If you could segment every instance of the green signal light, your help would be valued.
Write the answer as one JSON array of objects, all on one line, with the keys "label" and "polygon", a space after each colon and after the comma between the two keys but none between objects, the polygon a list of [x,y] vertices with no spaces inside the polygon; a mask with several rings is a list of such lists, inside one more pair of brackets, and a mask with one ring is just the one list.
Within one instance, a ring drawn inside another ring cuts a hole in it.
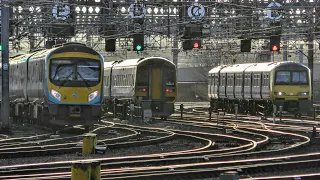
[{"label": "green signal light", "polygon": [[2,51],[2,45],[0,45],[0,51]]},{"label": "green signal light", "polygon": [[141,45],[137,45],[136,48],[137,52],[138,51],[142,50],[142,46]]}]

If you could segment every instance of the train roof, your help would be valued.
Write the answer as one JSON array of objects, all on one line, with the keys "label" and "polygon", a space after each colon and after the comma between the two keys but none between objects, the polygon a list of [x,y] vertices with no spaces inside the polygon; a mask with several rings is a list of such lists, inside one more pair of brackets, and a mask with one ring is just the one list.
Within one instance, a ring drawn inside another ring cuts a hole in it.
[{"label": "train roof", "polygon": [[135,59],[130,59],[126,60],[116,61],[118,62],[114,64],[114,67],[118,67],[135,66],[140,66],[138,65],[144,62],[154,59],[159,59],[171,64],[174,66],[176,66],[171,61],[165,58],[161,57],[149,57],[145,58]]},{"label": "train roof", "polygon": [[224,73],[231,72],[237,73],[245,71],[247,68],[253,65],[252,63],[248,63],[246,64],[236,64],[229,66],[224,67],[220,72],[220,73]]},{"label": "train roof", "polygon": [[111,68],[112,66],[116,61],[107,61],[109,62],[104,62],[104,68]]},{"label": "train roof", "polygon": [[209,71],[209,74],[216,73],[218,73],[221,69],[225,67],[227,65],[223,65],[215,67]]},{"label": "train roof", "polygon": [[237,64],[232,65],[218,66],[210,70],[209,73],[216,73],[220,70],[221,73],[232,72],[255,72],[267,72],[271,71],[277,67],[282,66],[284,66],[290,64],[295,64],[303,66],[307,68],[305,65],[294,62],[287,61],[283,61],[281,62],[271,62],[255,63]]}]

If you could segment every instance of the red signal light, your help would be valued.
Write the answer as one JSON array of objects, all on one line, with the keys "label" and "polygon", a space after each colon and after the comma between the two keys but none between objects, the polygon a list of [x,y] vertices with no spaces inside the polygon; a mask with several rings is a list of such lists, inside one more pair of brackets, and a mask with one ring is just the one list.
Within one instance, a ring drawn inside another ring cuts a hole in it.
[{"label": "red signal light", "polygon": [[273,47],[272,45],[272,51],[277,51],[278,50],[278,46],[274,45]]},{"label": "red signal light", "polygon": [[170,92],[171,91],[167,88],[166,87],[166,92]]},{"label": "red signal light", "polygon": [[195,48],[199,48],[199,42],[198,44],[197,42],[193,44],[194,49]]},{"label": "red signal light", "polygon": [[142,91],[145,92],[146,92],[146,88],[143,88]]}]

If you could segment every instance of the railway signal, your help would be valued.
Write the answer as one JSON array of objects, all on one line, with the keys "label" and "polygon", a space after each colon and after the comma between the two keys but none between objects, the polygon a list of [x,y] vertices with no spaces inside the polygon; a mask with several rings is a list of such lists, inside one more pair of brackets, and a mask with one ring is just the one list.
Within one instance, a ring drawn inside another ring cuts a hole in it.
[{"label": "railway signal", "polygon": [[194,40],[193,43],[193,48],[196,49],[200,49],[201,47],[201,40]]},{"label": "railway signal", "polygon": [[142,33],[138,33],[140,34],[134,34],[133,37],[133,47],[134,51],[143,51],[144,49],[144,34]]},{"label": "railway signal", "polygon": [[276,35],[278,36],[271,36],[270,39],[270,51],[274,51],[273,52],[281,50],[280,49],[280,35]]},{"label": "railway signal", "polygon": [[184,50],[200,49],[201,47],[201,40],[186,40],[182,42],[183,51]]},{"label": "railway signal", "polygon": [[245,40],[241,40],[241,52],[250,52],[251,50],[251,39],[247,39]]},{"label": "railway signal", "polygon": [[105,51],[108,52],[115,52],[116,50],[116,39],[105,39]]}]

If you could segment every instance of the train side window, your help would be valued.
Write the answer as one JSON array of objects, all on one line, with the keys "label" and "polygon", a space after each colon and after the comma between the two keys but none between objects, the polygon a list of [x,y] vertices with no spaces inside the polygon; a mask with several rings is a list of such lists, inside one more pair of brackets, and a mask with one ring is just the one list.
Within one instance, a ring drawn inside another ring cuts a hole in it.
[{"label": "train side window", "polygon": [[234,86],[234,74],[233,74],[231,75],[230,76],[230,84],[231,82],[230,86]]},{"label": "train side window", "polygon": [[126,74],[126,78],[127,86],[130,86],[129,78],[129,74]]},{"label": "train side window", "polygon": [[222,82],[223,86],[226,86],[226,80],[227,78],[225,74],[223,76]]},{"label": "train side window", "polygon": [[245,86],[247,87],[249,85],[248,78],[248,74],[245,74]]},{"label": "train side window", "polygon": [[134,85],[134,75],[132,73],[132,78],[131,76],[132,82],[133,87]]},{"label": "train side window", "polygon": [[237,74],[237,86],[240,87],[241,85],[241,74]]},{"label": "train side window", "polygon": [[224,84],[224,75],[222,75],[220,79],[220,83],[222,87]]},{"label": "train side window", "polygon": [[212,74],[211,83],[211,85],[215,86],[215,74]]}]

